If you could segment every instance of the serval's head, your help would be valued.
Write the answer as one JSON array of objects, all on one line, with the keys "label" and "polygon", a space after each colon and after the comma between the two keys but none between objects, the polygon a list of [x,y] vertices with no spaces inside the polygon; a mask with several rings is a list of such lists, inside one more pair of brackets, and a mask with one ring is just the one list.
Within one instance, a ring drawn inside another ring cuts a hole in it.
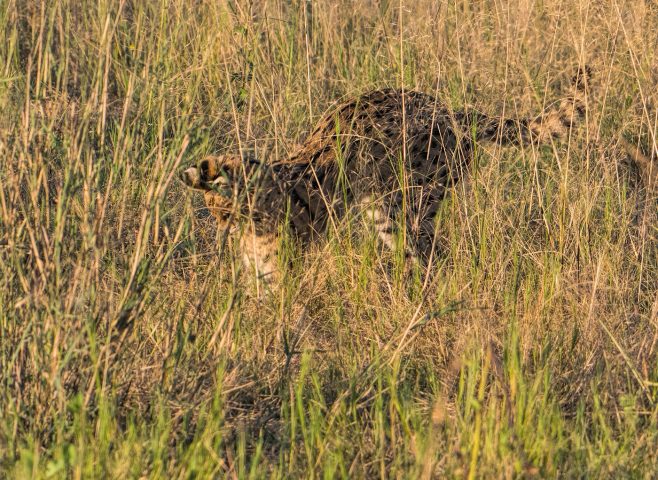
[{"label": "serval's head", "polygon": [[228,228],[233,219],[242,214],[243,209],[237,207],[246,204],[247,190],[244,186],[253,184],[254,162],[242,159],[240,155],[220,155],[218,156],[208,156],[203,159],[195,166],[190,167],[181,172],[181,180],[190,188],[204,192],[205,201],[209,210],[218,220],[220,227]]},{"label": "serval's head", "polygon": [[268,281],[278,278],[277,252],[278,240],[277,220],[282,216],[276,214],[281,210],[282,203],[276,194],[278,190],[272,188],[271,178],[265,172],[263,165],[254,160],[235,155],[207,156],[195,166],[188,168],[181,172],[181,180],[190,188],[204,192],[205,202],[210,212],[216,217],[219,227],[228,230],[240,219],[250,219],[250,227],[244,231],[240,238],[240,244],[245,265],[255,267],[258,277]]}]

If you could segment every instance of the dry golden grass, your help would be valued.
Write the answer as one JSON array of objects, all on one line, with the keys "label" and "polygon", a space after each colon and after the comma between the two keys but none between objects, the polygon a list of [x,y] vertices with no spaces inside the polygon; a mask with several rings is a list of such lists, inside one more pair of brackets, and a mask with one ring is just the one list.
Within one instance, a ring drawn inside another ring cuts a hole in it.
[{"label": "dry golden grass", "polygon": [[[634,160],[656,169],[658,8],[649,2],[528,1],[312,1],[0,0],[0,466],[0,477],[242,477],[650,477],[655,474],[658,443],[658,225],[654,170],[634,167]],[[577,65],[587,64],[594,70],[587,123],[564,142],[537,149],[481,145],[468,178],[447,198],[438,219],[444,253],[429,278],[406,279],[372,238],[357,239],[341,231],[305,253],[291,243],[285,251],[293,263],[282,284],[269,289],[251,278],[198,199],[174,179],[178,170],[207,153],[249,149],[265,160],[283,158],[335,101],[371,88],[400,85],[437,94],[455,109],[470,103],[491,114],[534,115],[555,98]]]}]

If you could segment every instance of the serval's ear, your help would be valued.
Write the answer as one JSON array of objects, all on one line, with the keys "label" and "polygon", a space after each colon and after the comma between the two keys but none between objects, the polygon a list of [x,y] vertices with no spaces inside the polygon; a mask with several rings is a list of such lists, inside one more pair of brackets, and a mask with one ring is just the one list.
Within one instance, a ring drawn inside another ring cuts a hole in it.
[{"label": "serval's ear", "polygon": [[206,157],[199,163],[199,167],[200,181],[203,183],[211,183],[221,174],[220,161],[220,157]]}]

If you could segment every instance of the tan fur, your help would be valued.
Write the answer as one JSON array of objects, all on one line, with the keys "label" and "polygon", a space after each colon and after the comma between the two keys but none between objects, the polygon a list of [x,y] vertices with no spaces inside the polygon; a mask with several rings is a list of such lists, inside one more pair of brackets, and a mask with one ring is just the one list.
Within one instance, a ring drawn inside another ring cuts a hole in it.
[{"label": "tan fur", "polygon": [[652,191],[658,187],[658,162],[653,158],[646,155],[640,150],[639,145],[633,145],[622,137],[620,141],[621,146],[624,148],[640,172],[640,176],[645,187],[648,191]]},{"label": "tan fur", "polygon": [[529,129],[538,143],[544,143],[548,141],[552,138],[561,138],[567,136],[573,125],[578,123],[584,118],[587,105],[587,100],[586,89],[590,74],[589,69],[579,71],[573,79],[569,94],[559,102],[558,106],[547,111],[530,122]]},{"label": "tan fur", "polygon": [[206,157],[197,167],[189,168],[182,173],[182,180],[192,188],[203,190],[208,207],[223,228],[230,228],[237,219],[244,218],[249,220],[241,241],[245,261],[263,276],[275,271],[280,227],[286,228],[303,243],[311,241],[323,233],[330,222],[334,225],[348,212],[355,213],[374,226],[383,245],[394,249],[396,232],[403,228],[405,255],[427,261],[432,255],[435,243],[434,218],[440,201],[446,193],[466,172],[475,140],[486,140],[501,143],[536,143],[566,136],[573,124],[583,119],[586,105],[585,86],[589,72],[580,71],[573,81],[569,94],[554,107],[533,119],[501,119],[473,111],[452,112],[437,99],[421,92],[387,89],[370,92],[341,104],[324,117],[302,145],[286,161],[265,163],[237,156]]}]

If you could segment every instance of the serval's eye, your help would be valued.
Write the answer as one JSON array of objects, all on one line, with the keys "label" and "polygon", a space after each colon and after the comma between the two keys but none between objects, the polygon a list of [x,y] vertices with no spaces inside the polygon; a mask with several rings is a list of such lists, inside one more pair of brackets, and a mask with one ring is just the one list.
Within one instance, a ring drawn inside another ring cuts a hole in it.
[{"label": "serval's eye", "polygon": [[232,194],[231,181],[229,175],[225,169],[220,169],[216,178],[212,180],[211,185],[216,191],[222,195],[227,196],[231,196]]},{"label": "serval's eye", "polygon": [[225,185],[230,185],[230,179],[228,174],[225,169],[220,169],[216,178],[211,181],[212,185],[220,186]]}]

